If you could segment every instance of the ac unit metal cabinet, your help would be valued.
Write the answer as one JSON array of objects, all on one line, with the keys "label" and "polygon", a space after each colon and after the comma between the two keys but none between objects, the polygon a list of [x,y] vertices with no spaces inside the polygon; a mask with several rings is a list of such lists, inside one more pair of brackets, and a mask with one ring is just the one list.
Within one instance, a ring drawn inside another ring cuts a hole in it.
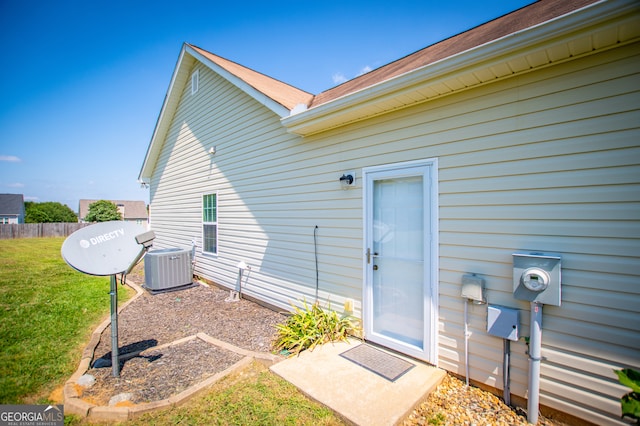
[{"label": "ac unit metal cabinet", "polygon": [[174,288],[192,284],[191,249],[171,248],[150,251],[146,254],[144,263],[145,275],[145,285],[149,290],[154,291],[168,290]]}]

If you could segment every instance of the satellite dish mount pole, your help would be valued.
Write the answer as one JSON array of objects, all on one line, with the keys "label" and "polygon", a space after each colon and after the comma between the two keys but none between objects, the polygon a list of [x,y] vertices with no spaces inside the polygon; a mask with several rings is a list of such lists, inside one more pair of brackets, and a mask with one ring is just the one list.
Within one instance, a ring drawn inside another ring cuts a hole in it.
[{"label": "satellite dish mount pole", "polygon": [[79,229],[66,238],[61,248],[62,257],[70,266],[79,271],[90,275],[103,276],[110,275],[111,333],[111,350],[112,372],[114,377],[120,377],[118,328],[117,274],[123,273],[122,282],[125,283],[125,277],[145,255],[148,249],[152,246],[156,234],[152,231],[144,231],[144,227],[132,222],[114,221],[101,222]]},{"label": "satellite dish mount pole", "polygon": [[120,377],[118,329],[117,282],[117,278],[115,274],[110,276],[110,290],[111,312],[111,350],[112,372],[113,377]]}]

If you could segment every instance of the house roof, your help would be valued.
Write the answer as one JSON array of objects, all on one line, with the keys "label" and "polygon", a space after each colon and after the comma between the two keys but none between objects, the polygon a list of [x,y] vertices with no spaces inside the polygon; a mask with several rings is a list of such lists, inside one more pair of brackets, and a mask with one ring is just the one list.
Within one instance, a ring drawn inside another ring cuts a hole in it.
[{"label": "house roof", "polygon": [[[108,200],[122,208],[124,220],[141,219],[148,219],[148,214],[147,208],[145,202],[136,200],[133,201],[129,200]],[[98,200],[81,199],[79,202],[79,218],[82,219],[88,214],[90,204],[97,202]]]},{"label": "house roof", "polygon": [[152,173],[181,94],[195,62],[199,61],[280,116],[282,124],[292,133],[307,136],[473,87],[588,54],[633,40],[638,34],[638,26],[632,11],[637,15],[639,7],[637,0],[541,0],[525,7],[430,46],[319,94],[315,96],[190,44],[184,44],[157,122],[139,177],[140,181],[148,181]]},{"label": "house roof", "polygon": [[306,111],[295,113],[280,120],[290,133],[307,136],[456,93],[566,61],[571,60],[635,41],[640,35],[638,20],[640,5],[636,0],[541,0],[509,14],[433,45],[316,96]]},{"label": "house roof", "polygon": [[331,101],[335,99],[425,66],[489,42],[550,20],[596,2],[600,0],[541,0],[437,43],[355,78],[319,94],[312,101],[309,107],[314,107]]},{"label": "house roof", "polygon": [[0,194],[0,215],[7,216],[7,215],[16,216],[23,214],[24,210],[24,199],[23,194]]},{"label": "house roof", "polygon": [[197,52],[219,66],[283,106],[290,110],[300,104],[308,105],[313,98],[312,94],[304,91],[292,86],[226,59],[191,44],[186,44]]}]

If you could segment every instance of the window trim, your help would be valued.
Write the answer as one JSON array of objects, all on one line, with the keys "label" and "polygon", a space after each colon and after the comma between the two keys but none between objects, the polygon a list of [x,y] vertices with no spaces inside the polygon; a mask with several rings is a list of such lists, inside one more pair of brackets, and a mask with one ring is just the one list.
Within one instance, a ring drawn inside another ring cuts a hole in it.
[{"label": "window trim", "polygon": [[[219,256],[219,237],[218,239],[219,231],[218,208],[219,204],[218,202],[219,198],[218,191],[203,193],[201,199],[201,228],[202,248],[202,252],[204,255],[215,256]],[[207,222],[204,220],[205,202],[205,197],[210,196],[215,195],[215,208],[216,214],[214,222]],[[215,226],[215,252],[207,251],[206,252],[205,232],[205,226],[210,225]]]},{"label": "window trim", "polygon": [[191,78],[191,94],[193,95],[197,93],[199,89],[199,69],[197,69],[192,73]]}]

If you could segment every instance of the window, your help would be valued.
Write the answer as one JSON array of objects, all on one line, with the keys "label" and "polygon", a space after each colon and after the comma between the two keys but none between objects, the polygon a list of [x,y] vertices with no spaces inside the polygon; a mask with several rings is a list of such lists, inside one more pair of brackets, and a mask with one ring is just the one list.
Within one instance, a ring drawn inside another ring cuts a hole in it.
[{"label": "window", "polygon": [[217,223],[217,194],[207,194],[203,195],[203,202],[202,206],[203,216],[203,252],[211,254],[217,254],[217,232],[218,228]]},{"label": "window", "polygon": [[194,94],[198,91],[199,85],[199,70],[195,70],[192,74],[191,79],[191,93]]}]

